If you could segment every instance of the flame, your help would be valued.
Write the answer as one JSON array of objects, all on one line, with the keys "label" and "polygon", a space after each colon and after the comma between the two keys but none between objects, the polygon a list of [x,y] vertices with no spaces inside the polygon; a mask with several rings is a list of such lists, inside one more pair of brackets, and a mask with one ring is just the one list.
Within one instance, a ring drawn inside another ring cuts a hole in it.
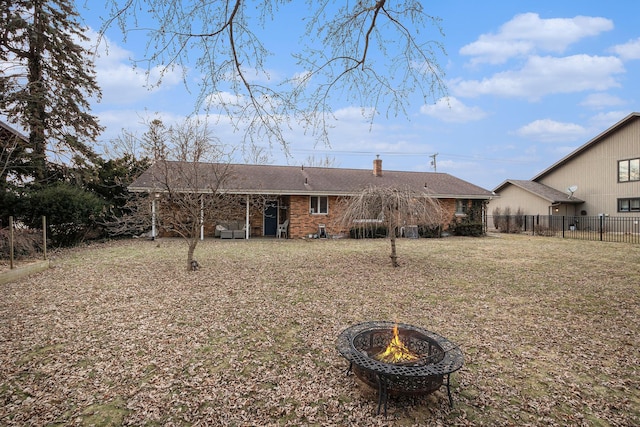
[{"label": "flame", "polygon": [[398,333],[397,323],[393,329],[393,338],[385,350],[377,354],[375,358],[380,361],[386,363],[398,363],[416,360],[420,357],[416,353],[410,350],[401,340]]}]

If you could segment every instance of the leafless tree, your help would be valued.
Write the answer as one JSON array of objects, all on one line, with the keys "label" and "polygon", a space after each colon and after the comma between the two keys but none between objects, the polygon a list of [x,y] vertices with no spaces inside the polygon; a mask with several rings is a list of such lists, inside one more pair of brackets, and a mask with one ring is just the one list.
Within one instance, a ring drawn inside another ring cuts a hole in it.
[{"label": "leafless tree", "polygon": [[417,192],[408,187],[401,188],[397,187],[371,186],[366,188],[357,195],[342,199],[344,209],[341,219],[342,225],[346,227],[358,227],[363,231],[367,228],[378,226],[386,227],[391,246],[391,252],[390,256],[393,267],[398,267],[396,241],[400,228],[405,225],[415,225],[430,226],[442,224],[445,218],[445,213],[438,200],[423,192]]},{"label": "leafless tree", "polygon": [[150,204],[156,204],[156,223],[159,230],[179,236],[185,240],[188,246],[187,257],[187,269],[191,268],[196,248],[201,235],[201,227],[205,224],[213,224],[232,215],[236,215],[242,206],[238,196],[220,191],[233,176],[233,168],[208,126],[195,120],[188,120],[183,123],[166,129],[161,122],[155,121],[151,123],[152,127],[145,135],[145,145],[152,148],[155,154],[154,163],[142,176],[151,181],[153,189],[146,197],[139,197],[132,200],[129,206],[131,214],[119,219],[112,225],[114,230],[123,230],[129,227],[144,227],[148,230],[151,220]]},{"label": "leafless tree", "polygon": [[426,103],[446,94],[444,74],[438,63],[438,56],[446,54],[440,40],[444,37],[439,18],[429,15],[420,0],[363,0],[346,2],[337,0],[308,0],[304,31],[299,36],[299,52],[291,52],[299,67],[295,75],[276,81],[269,71],[272,67],[269,58],[272,54],[264,36],[273,26],[296,28],[290,21],[290,8],[300,9],[302,1],[295,0],[226,0],[185,2],[181,0],[109,0],[111,15],[105,22],[103,30],[117,24],[125,36],[140,35],[139,22],[151,23],[143,30],[149,35],[146,61],[148,68],[160,66],[167,72],[175,68],[186,70],[195,63],[202,73],[198,106],[218,113],[226,113],[237,129],[242,129],[250,140],[276,142],[288,153],[288,142],[284,134],[293,121],[301,124],[324,144],[328,143],[328,123],[333,114],[331,105],[336,98],[342,102],[357,103],[372,121],[377,114],[405,114],[410,95],[420,94]]},{"label": "leafless tree", "polygon": [[318,157],[311,155],[305,159],[304,164],[311,167],[321,167],[330,168],[337,167],[337,161],[335,157],[330,157],[328,154],[323,157]]}]

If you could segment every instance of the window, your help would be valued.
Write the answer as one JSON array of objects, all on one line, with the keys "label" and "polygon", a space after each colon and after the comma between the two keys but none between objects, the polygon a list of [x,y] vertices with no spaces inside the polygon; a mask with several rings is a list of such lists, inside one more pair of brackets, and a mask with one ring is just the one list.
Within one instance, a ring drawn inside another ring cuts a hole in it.
[{"label": "window", "polygon": [[622,160],[618,162],[618,182],[640,181],[640,157],[635,159]]},{"label": "window", "polygon": [[468,200],[464,199],[457,199],[456,202],[456,210],[455,214],[458,215],[465,215],[467,214],[468,206]]},{"label": "window", "polygon": [[618,199],[618,212],[640,212],[640,198],[627,198],[625,199]]},{"label": "window", "polygon": [[310,196],[310,212],[313,214],[328,214],[328,196]]}]

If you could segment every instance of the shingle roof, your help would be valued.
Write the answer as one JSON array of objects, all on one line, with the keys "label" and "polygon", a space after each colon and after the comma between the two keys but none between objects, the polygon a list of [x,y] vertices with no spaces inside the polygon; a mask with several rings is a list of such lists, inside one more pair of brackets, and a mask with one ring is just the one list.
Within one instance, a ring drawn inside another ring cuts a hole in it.
[{"label": "shingle roof", "polygon": [[[480,187],[445,173],[425,172],[383,171],[381,176],[375,176],[372,169],[354,169],[288,166],[233,164],[229,165],[205,163],[200,163],[198,175],[209,178],[200,186],[203,192],[208,188],[216,187],[215,174],[221,167],[229,166],[233,176],[219,190],[223,192],[242,194],[301,195],[317,194],[326,195],[352,195],[369,186],[408,186],[417,191],[426,191],[434,197],[445,198],[487,199],[492,196],[490,192]],[[128,187],[131,192],[145,192],[161,189],[154,182],[154,174],[161,170],[158,163],[146,171]],[[167,162],[168,166],[174,170],[185,169],[185,163],[177,162]]]},{"label": "shingle roof", "polygon": [[569,197],[569,194],[560,191],[540,183],[527,180],[516,180],[508,179],[501,184],[493,191],[497,193],[505,188],[509,184],[513,185],[538,196],[552,203],[583,203],[583,200],[573,197]]}]

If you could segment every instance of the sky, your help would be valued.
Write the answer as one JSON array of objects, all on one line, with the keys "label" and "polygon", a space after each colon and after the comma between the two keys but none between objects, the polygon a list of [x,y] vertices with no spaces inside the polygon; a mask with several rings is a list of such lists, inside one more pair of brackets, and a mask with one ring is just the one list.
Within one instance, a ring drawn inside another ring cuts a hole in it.
[{"label": "sky", "polygon": [[[377,115],[372,125],[359,114],[360,107],[343,102],[336,107],[336,119],[330,130],[330,147],[315,146],[312,138],[295,128],[286,134],[291,151],[288,158],[278,146],[270,149],[270,164],[299,165],[309,160],[329,158],[335,167],[369,169],[377,154],[383,159],[383,170],[428,171],[446,172],[491,191],[506,179],[529,179],[633,112],[640,111],[640,28],[637,24],[640,2],[620,1],[474,1],[448,0],[424,3],[427,13],[440,18],[444,37],[425,31],[423,37],[436,39],[444,45],[446,55],[439,58],[448,92],[447,97],[425,101],[419,97],[409,100],[407,116]],[[179,70],[166,74],[160,86],[149,87],[143,70],[133,67],[132,60],[144,59],[147,39],[144,31],[131,32],[125,41],[117,28],[111,28],[99,46],[95,60],[97,79],[103,94],[102,101],[92,103],[92,112],[106,128],[97,144],[105,147],[124,130],[136,133],[144,133],[143,121],[156,117],[168,124],[179,122],[193,111],[196,95],[192,87],[186,88]],[[290,58],[291,41],[289,33],[296,25],[275,24],[265,34],[263,42],[274,52],[269,64],[272,74],[293,75],[300,71]],[[94,43],[105,14],[102,3],[78,0],[78,10]],[[226,124],[217,122],[216,133],[227,146],[239,145],[243,136]],[[302,18],[288,7],[277,19],[296,23]],[[187,81],[198,80],[198,70],[187,70]],[[240,156],[233,161],[244,162]]]}]

